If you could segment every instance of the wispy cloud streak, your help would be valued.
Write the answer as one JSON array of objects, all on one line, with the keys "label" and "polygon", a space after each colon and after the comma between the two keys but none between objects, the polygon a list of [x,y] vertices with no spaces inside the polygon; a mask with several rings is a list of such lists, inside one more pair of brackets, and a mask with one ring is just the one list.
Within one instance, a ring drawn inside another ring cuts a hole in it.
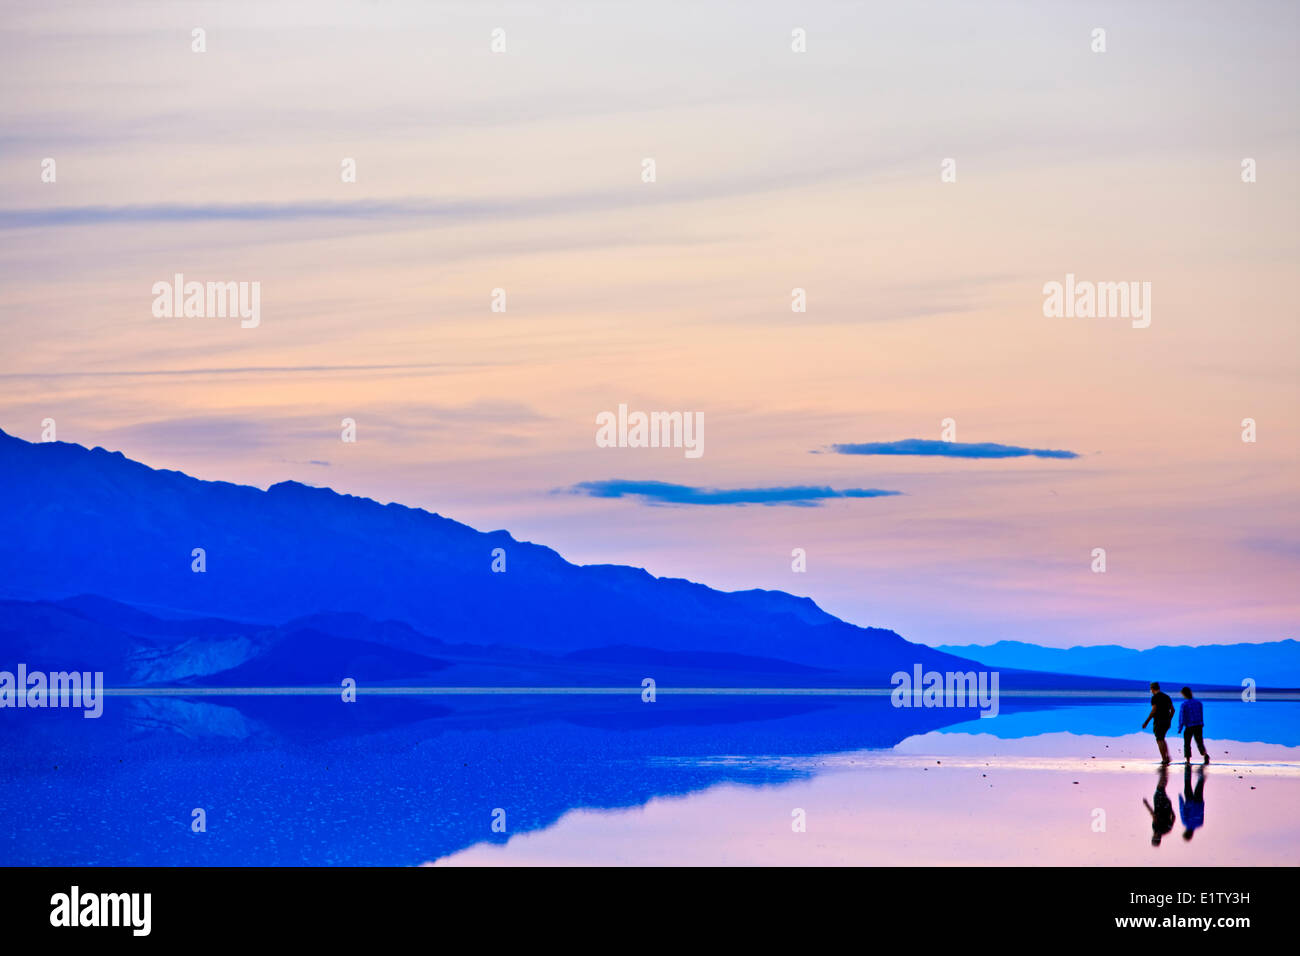
[{"label": "wispy cloud streak", "polygon": [[837,489],[815,486],[783,486],[763,488],[717,489],[682,485],[656,481],[607,480],[577,483],[566,490],[572,493],[601,498],[637,497],[647,504],[716,505],[744,505],[751,504],[817,507],[826,499],[869,498],[901,495],[899,491],[872,489]]},{"label": "wispy cloud streak", "polygon": [[966,443],[916,439],[907,439],[893,442],[834,444],[830,447],[838,454],[855,455],[929,456],[976,459],[995,459],[1021,457],[1031,457],[1058,459],[1071,459],[1079,457],[1078,453],[1067,450],[1038,449],[987,442],[983,443]]}]

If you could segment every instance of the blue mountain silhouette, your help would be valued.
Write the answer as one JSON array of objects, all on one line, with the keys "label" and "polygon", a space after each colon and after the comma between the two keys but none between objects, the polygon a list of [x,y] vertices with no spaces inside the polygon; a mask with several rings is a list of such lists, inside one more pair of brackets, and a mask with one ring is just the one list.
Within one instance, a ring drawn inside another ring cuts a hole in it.
[{"label": "blue mountain silhouette", "polygon": [[[687,580],[654,577],[643,569],[610,565],[575,566],[547,547],[517,540],[505,531],[482,532],[431,512],[286,481],[264,490],[149,468],[118,453],[66,443],[31,443],[0,432],[0,580],[6,597],[0,650],[85,669],[87,652],[125,683],[337,683],[339,672],[376,681],[597,683],[667,673],[679,681],[720,679],[790,686],[854,683],[885,687],[897,669],[971,670],[973,662],[907,641],[892,630],[851,625],[823,611],[812,600],[766,589],[725,593]],[[1003,676],[1003,687],[1052,687],[1081,682],[1027,673]],[[205,549],[206,572],[191,570],[194,548]],[[492,571],[494,549],[504,549],[507,571]]]},{"label": "blue mountain silhouette", "polygon": [[1117,645],[1076,646],[1069,648],[1051,648],[1024,642],[1002,641],[986,646],[968,645],[943,645],[937,649],[979,661],[990,667],[1022,668],[1143,681],[1157,680],[1175,685],[1179,683],[1240,685],[1241,680],[1250,678],[1260,687],[1283,688],[1300,688],[1300,641],[1289,639],[1281,641],[1190,646],[1164,646],[1140,650]]}]

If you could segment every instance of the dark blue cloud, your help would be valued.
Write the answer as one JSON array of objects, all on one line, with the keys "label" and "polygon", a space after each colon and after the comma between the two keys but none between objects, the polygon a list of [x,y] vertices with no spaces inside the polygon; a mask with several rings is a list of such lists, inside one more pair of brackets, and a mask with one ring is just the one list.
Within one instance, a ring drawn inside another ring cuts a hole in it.
[{"label": "dark blue cloud", "polygon": [[579,483],[566,489],[572,493],[604,498],[637,497],[650,504],[733,505],[759,504],[816,507],[825,499],[848,498],[866,498],[901,495],[901,492],[875,489],[836,489],[814,486],[787,486],[745,489],[717,489],[688,486],[656,481],[605,480]]},{"label": "dark blue cloud", "polygon": [[934,456],[959,458],[990,459],[1032,456],[1040,458],[1071,459],[1079,457],[1077,453],[1067,450],[1035,449],[988,442],[982,443],[967,443],[917,439],[906,439],[898,441],[831,445],[832,450],[840,454],[855,455]]}]

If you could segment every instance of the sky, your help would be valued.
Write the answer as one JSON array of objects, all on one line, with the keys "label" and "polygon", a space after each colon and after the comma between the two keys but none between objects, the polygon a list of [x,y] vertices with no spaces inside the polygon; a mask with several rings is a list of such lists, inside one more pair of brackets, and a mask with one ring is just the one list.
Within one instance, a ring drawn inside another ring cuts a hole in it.
[{"label": "sky", "polygon": [[[149,465],[264,487],[287,478],[418,507],[551,546],[575,563],[624,563],[726,589],[773,588],[811,597],[833,614],[925,643],[1194,644],[1295,638],[1300,604],[1300,340],[1296,316],[1300,9],[1288,2],[1200,3],[253,3],[6,3],[0,28],[0,429],[36,441],[51,417],[60,440],[118,450]],[[260,319],[155,316],[153,285],[181,273],[189,280],[260,283]],[[703,415],[703,450],[598,446],[596,416],[619,408]],[[1044,285],[1079,280],[1150,283],[1149,318],[1044,316]],[[356,442],[341,441],[343,418],[356,421]]]}]

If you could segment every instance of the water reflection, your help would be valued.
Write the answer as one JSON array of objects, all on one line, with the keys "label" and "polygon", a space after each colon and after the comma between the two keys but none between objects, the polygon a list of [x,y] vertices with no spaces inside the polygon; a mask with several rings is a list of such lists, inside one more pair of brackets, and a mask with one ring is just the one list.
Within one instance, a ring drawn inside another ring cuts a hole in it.
[{"label": "water reflection", "polygon": [[1164,836],[1172,830],[1175,820],[1173,805],[1166,791],[1168,780],[1168,774],[1167,767],[1162,765],[1159,772],[1157,785],[1153,798],[1153,802],[1143,801],[1152,819],[1152,828],[1151,845],[1159,847]]},{"label": "water reflection", "polygon": [[1189,841],[1193,838],[1195,831],[1204,824],[1205,804],[1204,800],[1205,772],[1203,765],[1196,768],[1196,783],[1194,791],[1192,784],[1192,768],[1189,763],[1184,770],[1184,791],[1179,798],[1179,812],[1184,829],[1183,839]]},{"label": "water reflection", "polygon": [[[1191,841],[1196,830],[1204,825],[1205,803],[1205,764],[1196,766],[1196,782],[1193,788],[1193,767],[1188,761],[1184,768],[1183,792],[1179,794],[1179,815],[1184,829],[1182,835],[1184,841]],[[1168,767],[1162,765],[1158,773],[1156,790],[1151,801],[1142,800],[1151,818],[1152,828],[1151,845],[1159,847],[1164,837],[1170,833],[1175,823],[1174,808],[1166,790],[1168,782]]]},{"label": "water reflection", "polygon": [[[408,864],[497,849],[512,859],[524,838],[567,840],[558,855],[575,861],[602,862],[601,847],[635,839],[650,807],[670,806],[654,836],[657,860],[671,862],[764,862],[760,848],[804,862],[1133,862],[1119,844],[1139,843],[1174,814],[1165,787],[1139,811],[1133,781],[1151,765],[1150,737],[1134,733],[1086,735],[1088,726],[1134,729],[1131,705],[1007,701],[995,720],[948,710],[893,709],[886,699],[660,697],[654,705],[631,699],[523,698],[363,699],[348,707],[324,698],[120,699],[97,721],[65,711],[30,712],[7,722],[0,743],[0,864]],[[1300,801],[1300,750],[1282,743],[1242,744],[1215,733],[1216,825],[1175,862],[1267,861],[1300,845],[1283,805]],[[1283,742],[1298,738],[1300,704],[1260,703],[1216,710],[1216,727],[1232,721]],[[1179,799],[1185,829],[1195,833],[1203,819],[1204,778],[1194,777]],[[808,810],[808,842],[786,842],[792,807]],[[573,813],[599,815],[600,836],[570,834]],[[1087,825],[1095,807],[1110,809],[1110,836],[1094,836]],[[979,820],[959,841],[933,820]],[[190,832],[191,810],[207,809],[208,833]],[[496,808],[507,811],[508,832],[491,831]]]}]

